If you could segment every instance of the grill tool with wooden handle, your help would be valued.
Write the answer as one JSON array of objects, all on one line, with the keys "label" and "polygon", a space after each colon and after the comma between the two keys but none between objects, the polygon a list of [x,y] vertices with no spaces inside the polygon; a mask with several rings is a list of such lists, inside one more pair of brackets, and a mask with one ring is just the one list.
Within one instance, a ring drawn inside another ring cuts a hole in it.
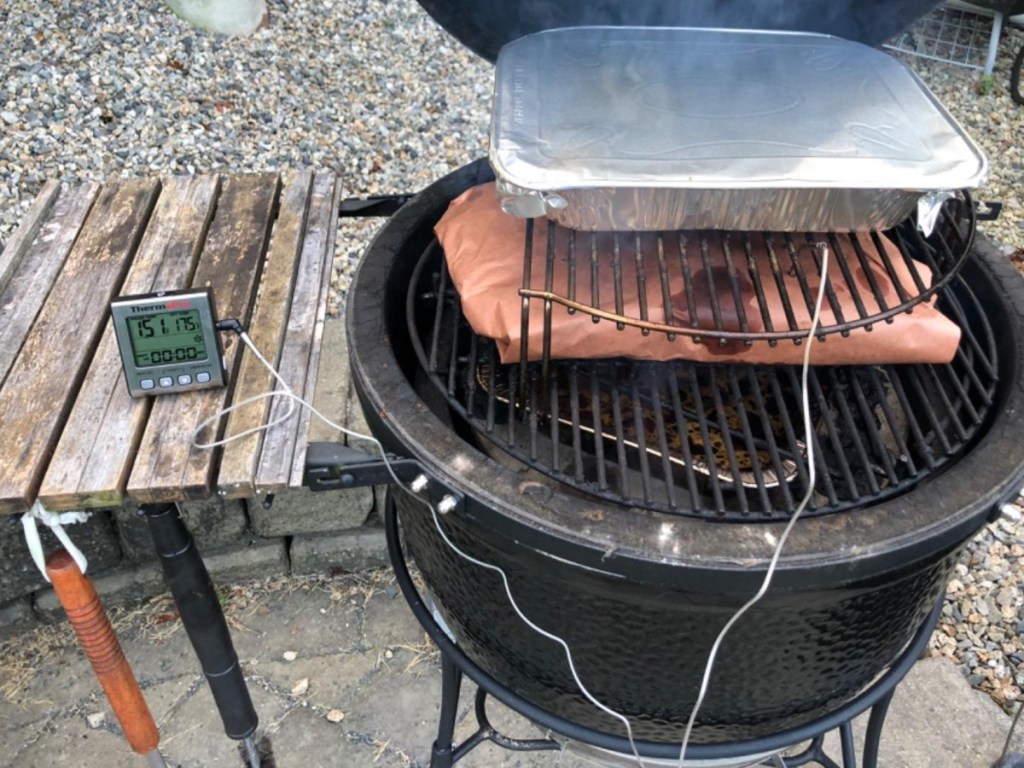
[{"label": "grill tool with wooden handle", "polygon": [[144,755],[150,768],[167,768],[158,748],[159,732],[134,675],[91,581],[83,574],[67,550],[61,549],[47,557],[46,569],[58,598],[68,617],[131,747],[137,754]]}]

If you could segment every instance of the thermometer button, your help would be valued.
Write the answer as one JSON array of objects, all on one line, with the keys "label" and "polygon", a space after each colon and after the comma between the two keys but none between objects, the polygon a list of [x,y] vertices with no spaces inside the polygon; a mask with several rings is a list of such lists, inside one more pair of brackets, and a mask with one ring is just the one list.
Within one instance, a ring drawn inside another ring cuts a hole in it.
[{"label": "thermometer button", "polygon": [[197,373],[196,378],[197,383],[208,383],[211,379],[211,373],[204,371]]},{"label": "thermometer button", "polygon": [[173,386],[173,377],[161,377],[159,380],[159,387],[165,388]]},{"label": "thermometer button", "polygon": [[192,376],[189,374],[182,374],[177,377],[178,384],[184,386],[188,385],[192,383]]},{"label": "thermometer button", "polygon": [[155,388],[155,383],[153,379],[145,378],[147,379],[142,379],[139,383],[140,388],[143,390],[151,390]]}]

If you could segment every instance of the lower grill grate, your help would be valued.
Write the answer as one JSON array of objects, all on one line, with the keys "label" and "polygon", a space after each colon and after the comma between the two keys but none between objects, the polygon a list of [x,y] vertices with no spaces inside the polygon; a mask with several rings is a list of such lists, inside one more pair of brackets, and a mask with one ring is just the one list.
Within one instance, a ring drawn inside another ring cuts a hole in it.
[{"label": "lower grill grate", "polygon": [[[799,368],[788,366],[710,365],[680,361],[656,363],[617,359],[500,365],[493,341],[475,334],[464,318],[436,239],[424,252],[409,287],[408,320],[420,364],[462,422],[503,453],[582,492],[630,506],[721,520],[788,518],[807,489],[808,480],[800,402]],[[956,459],[983,427],[992,402],[996,379],[996,353],[991,329],[970,289],[956,277],[941,292],[938,307],[962,328],[962,340],[953,363],[945,365],[832,366],[811,368],[809,382],[818,478],[806,515],[818,515],[869,504],[899,494]]]}]

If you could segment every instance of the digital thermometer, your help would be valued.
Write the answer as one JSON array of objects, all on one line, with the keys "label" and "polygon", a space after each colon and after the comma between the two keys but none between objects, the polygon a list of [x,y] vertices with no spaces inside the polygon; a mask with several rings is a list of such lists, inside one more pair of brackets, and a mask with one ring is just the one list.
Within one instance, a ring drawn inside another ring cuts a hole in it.
[{"label": "digital thermometer", "polygon": [[134,397],[165,394],[222,386],[226,383],[224,363],[218,339],[212,295],[209,289],[159,292],[118,298],[111,302],[111,313],[129,392]]}]

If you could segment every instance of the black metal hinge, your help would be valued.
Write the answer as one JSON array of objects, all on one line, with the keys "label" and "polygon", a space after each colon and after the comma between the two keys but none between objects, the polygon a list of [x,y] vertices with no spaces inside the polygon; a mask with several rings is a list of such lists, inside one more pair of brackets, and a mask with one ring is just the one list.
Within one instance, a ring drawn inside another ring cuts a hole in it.
[{"label": "black metal hinge", "polygon": [[1000,215],[1003,207],[1003,203],[998,201],[980,201],[974,200],[975,212],[975,217],[977,221],[995,221]]},{"label": "black metal hinge", "polygon": [[461,511],[466,503],[464,493],[448,488],[437,480],[428,478],[418,461],[389,455],[387,461],[354,448],[337,443],[316,442],[308,444],[303,485],[313,491],[325,491],[394,484],[396,479],[410,492],[442,514]]},{"label": "black metal hinge", "polygon": [[339,216],[344,218],[353,217],[389,217],[399,210],[407,202],[412,198],[413,194],[395,194],[393,195],[384,195],[370,196],[363,198],[347,198],[342,200],[339,209]]},{"label": "black metal hinge", "polygon": [[[354,448],[337,443],[315,442],[307,447],[304,485],[314,491],[322,491],[391,484],[397,479],[404,483],[411,483],[422,471],[417,461],[397,457],[391,458],[385,463],[382,459]],[[389,465],[394,477],[388,469]]]}]

